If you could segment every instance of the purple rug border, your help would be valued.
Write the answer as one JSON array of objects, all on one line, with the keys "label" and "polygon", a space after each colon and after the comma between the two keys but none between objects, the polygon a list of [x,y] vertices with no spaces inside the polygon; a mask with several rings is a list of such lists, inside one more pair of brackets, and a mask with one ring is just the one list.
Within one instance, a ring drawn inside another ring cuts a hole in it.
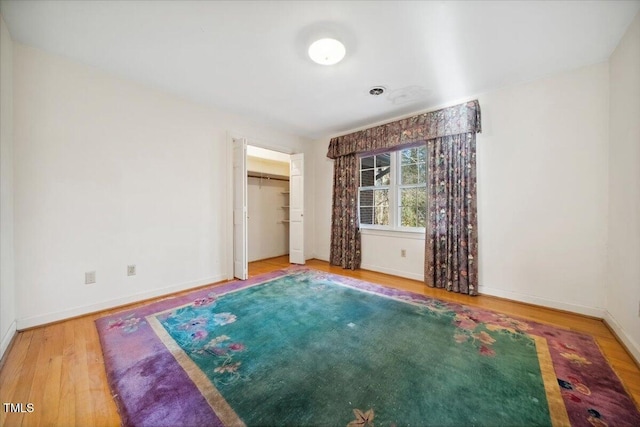
[{"label": "purple rug border", "polygon": [[[155,301],[144,303],[140,306],[131,308],[126,308],[103,316],[95,320],[102,351],[110,391],[116,405],[123,426],[135,425],[125,403],[122,399],[116,383],[116,369],[113,367],[114,363],[105,352],[107,345],[106,336],[103,332],[108,328],[109,321],[118,317],[123,317],[131,313],[137,313],[141,318],[178,306],[192,302],[195,297],[212,292],[221,295],[248,287],[264,283],[296,271],[303,271],[307,268],[294,266],[286,269],[277,270],[267,273],[255,276],[244,281],[236,280],[228,282],[209,284],[195,289],[183,291],[183,295],[170,295]],[[214,418],[210,425],[223,425],[216,413],[211,408],[211,413]],[[192,383],[190,393],[196,396],[201,396],[200,390]],[[184,371],[175,358],[172,363],[174,369],[179,372]],[[169,355],[173,358],[169,350],[163,344],[161,352]],[[159,342],[160,341],[154,332],[150,331],[154,338]]]},{"label": "purple rug border", "polygon": [[[125,316],[134,313],[143,318],[158,312],[192,302],[197,298],[213,293],[217,296],[269,282],[277,278],[290,274],[313,273],[321,278],[325,277],[343,285],[389,297],[406,302],[418,302],[423,304],[435,301],[456,312],[474,312],[494,314],[505,314],[499,311],[478,307],[469,306],[461,303],[428,296],[405,290],[398,289],[353,278],[334,273],[325,272],[304,266],[293,266],[258,275],[244,281],[236,280],[224,283],[206,285],[192,290],[186,290],[184,294],[176,296],[171,296],[133,308],[124,308],[116,312],[107,314],[95,320],[100,340],[109,386],[121,416],[123,425],[133,425],[125,403],[121,399],[116,386],[116,373],[113,367],[114,363],[105,351],[107,345],[105,331],[112,319]],[[636,403],[618,376],[604,356],[600,347],[592,335],[575,331],[561,326],[550,325],[537,321],[525,319],[517,315],[513,316],[508,317],[536,326],[537,331],[536,335],[542,335],[541,331],[549,330],[558,330],[582,340],[586,339],[592,342],[605,364],[604,368],[608,369],[618,382],[621,389],[637,412],[637,419],[640,420],[640,412]],[[190,392],[201,397],[200,392],[195,385],[191,383]],[[215,419],[210,425],[221,425],[220,421],[216,414],[211,410]],[[177,361],[173,360],[176,370],[182,370]],[[160,341],[153,331],[151,332],[156,341]],[[573,423],[576,419],[572,419],[572,425],[584,425],[581,423]],[[170,353],[162,344],[163,352]],[[563,396],[569,412],[568,401]],[[149,325],[142,325],[150,330]]]}]

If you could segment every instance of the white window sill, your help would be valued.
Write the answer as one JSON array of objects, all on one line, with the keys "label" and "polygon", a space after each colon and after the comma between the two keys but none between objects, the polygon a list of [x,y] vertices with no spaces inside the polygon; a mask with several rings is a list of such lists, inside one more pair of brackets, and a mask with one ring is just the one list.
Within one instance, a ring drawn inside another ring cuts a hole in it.
[{"label": "white window sill", "polygon": [[369,228],[363,228],[361,225],[360,231],[361,235],[369,235],[385,237],[401,238],[408,239],[421,240],[425,240],[425,231],[423,230],[418,231],[400,230],[385,229]]}]

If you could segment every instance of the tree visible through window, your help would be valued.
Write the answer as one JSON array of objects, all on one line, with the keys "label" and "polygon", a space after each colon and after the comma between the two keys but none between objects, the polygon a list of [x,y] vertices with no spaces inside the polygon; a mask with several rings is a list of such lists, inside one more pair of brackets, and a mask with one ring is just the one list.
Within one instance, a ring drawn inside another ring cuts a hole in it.
[{"label": "tree visible through window", "polygon": [[363,157],[360,160],[359,212],[361,225],[387,229],[404,228],[420,229],[425,227],[426,221],[426,147],[422,146],[398,151]]},{"label": "tree visible through window", "polygon": [[426,221],[426,146],[402,150],[400,153],[400,181],[398,186],[400,195],[400,226],[405,227],[425,227]]}]

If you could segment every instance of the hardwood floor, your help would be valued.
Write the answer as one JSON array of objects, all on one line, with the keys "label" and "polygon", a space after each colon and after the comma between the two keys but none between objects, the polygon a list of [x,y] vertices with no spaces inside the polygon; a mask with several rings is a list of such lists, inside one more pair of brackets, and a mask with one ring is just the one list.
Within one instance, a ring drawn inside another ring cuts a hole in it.
[{"label": "hardwood floor", "polygon": [[[33,403],[33,413],[6,412],[4,407],[0,409],[0,426],[39,425],[62,426],[120,426],[120,420],[107,382],[99,340],[94,323],[95,319],[124,308],[115,309],[23,331],[17,335],[12,346],[5,356],[0,373],[0,403],[22,403],[24,412],[28,410],[26,404]],[[364,270],[352,271],[330,266],[325,261],[310,260],[307,267],[361,279],[468,305],[497,311],[590,334],[594,336],[607,359],[638,405],[640,401],[640,369],[607,327],[601,320],[486,296],[470,297],[426,287],[420,282]],[[278,257],[249,264],[250,277],[289,266],[288,257]],[[146,301],[128,306],[129,308],[150,303]]]}]

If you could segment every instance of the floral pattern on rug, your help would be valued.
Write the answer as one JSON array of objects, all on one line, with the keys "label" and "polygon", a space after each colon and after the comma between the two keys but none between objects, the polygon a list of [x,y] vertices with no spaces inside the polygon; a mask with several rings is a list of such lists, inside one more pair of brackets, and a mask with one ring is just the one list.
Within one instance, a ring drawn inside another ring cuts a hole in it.
[{"label": "floral pattern on rug", "polygon": [[498,313],[489,318],[482,319],[472,312],[466,313],[456,313],[454,319],[454,324],[459,328],[460,332],[455,334],[454,339],[456,343],[460,344],[466,342],[470,342],[478,351],[482,356],[496,356],[495,350],[491,346],[497,341],[491,333],[498,334],[507,335],[513,340],[525,340],[527,346],[534,346],[534,341],[524,332],[532,328],[526,323]]},{"label": "floral pattern on rug", "polygon": [[223,333],[225,326],[236,322],[238,316],[229,312],[221,312],[216,310],[216,295],[211,293],[204,297],[197,298],[190,304],[157,316],[162,325],[172,336],[183,350],[194,356],[211,359],[214,373],[219,377],[221,382],[226,383],[237,380],[240,376],[241,362],[235,360],[236,355],[246,349],[243,343],[234,341],[229,335]]},{"label": "floral pattern on rug", "polygon": [[374,427],[373,421],[374,417],[374,409],[369,409],[368,411],[364,412],[359,409],[354,409],[353,412],[356,418],[347,425],[347,427]]},{"label": "floral pattern on rug", "polygon": [[144,325],[146,322],[141,318],[136,316],[135,312],[126,316],[118,318],[114,320],[109,321],[108,328],[110,330],[118,329],[122,331],[127,334],[133,333],[138,330],[139,325]]}]

